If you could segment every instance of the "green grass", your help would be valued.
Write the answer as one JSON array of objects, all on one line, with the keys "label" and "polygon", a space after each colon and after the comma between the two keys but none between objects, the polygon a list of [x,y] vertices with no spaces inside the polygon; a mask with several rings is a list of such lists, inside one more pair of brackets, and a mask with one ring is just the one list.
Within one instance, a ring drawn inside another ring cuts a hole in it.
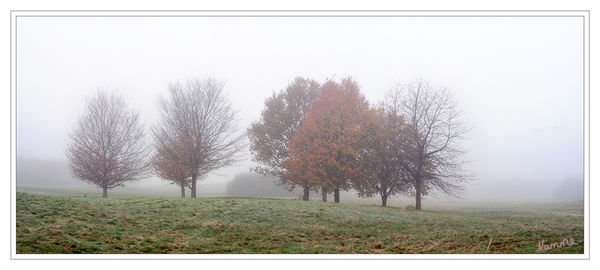
[{"label": "green grass", "polygon": [[[78,185],[40,185],[36,186],[20,185],[16,185],[17,192],[56,196],[79,197],[84,197],[85,192],[88,198],[100,198],[102,195],[102,189],[94,186],[82,183]],[[159,185],[145,185],[135,182],[127,185],[127,187],[117,187],[108,191],[109,197],[139,197],[141,193],[145,197],[177,197],[180,193],[180,189],[177,185],[167,184],[165,180],[165,184]],[[206,197],[220,197],[224,196],[225,184],[198,183],[197,196]],[[189,195],[189,190],[186,190],[186,195]]]},{"label": "green grass", "polygon": [[[86,198],[75,198],[17,193],[16,238],[17,253],[218,253],[237,254],[260,253],[451,253],[471,254],[476,253],[584,253],[583,204],[579,202],[556,204],[536,204],[499,208],[469,208],[415,211],[392,207],[383,208],[377,206],[266,199],[234,198]],[[537,252],[538,241],[557,242],[572,236],[577,245],[541,252]]]}]

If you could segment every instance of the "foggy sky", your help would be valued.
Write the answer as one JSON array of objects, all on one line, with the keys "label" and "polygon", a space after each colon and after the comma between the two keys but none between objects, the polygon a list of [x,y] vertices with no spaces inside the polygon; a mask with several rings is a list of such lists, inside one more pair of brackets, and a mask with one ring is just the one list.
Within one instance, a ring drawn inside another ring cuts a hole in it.
[{"label": "foggy sky", "polygon": [[[362,92],[371,103],[377,103],[396,82],[406,83],[420,78],[451,90],[464,113],[464,119],[472,129],[464,146],[469,152],[467,156],[477,180],[468,187],[470,197],[509,196],[515,192],[537,196],[539,188],[546,186],[560,186],[565,179],[583,180],[583,18],[577,18],[212,18],[44,18],[18,17],[17,25],[17,156],[47,159],[65,159],[64,150],[68,133],[83,110],[85,100],[99,88],[113,90],[123,95],[131,106],[139,110],[147,129],[157,121],[157,95],[167,93],[168,83],[195,77],[213,76],[226,82],[225,89],[239,113],[241,132],[258,119],[266,96],[283,88],[297,75],[320,80],[353,76],[361,86]],[[211,175],[206,182],[220,182],[231,179],[236,173],[247,172],[251,162],[249,153],[244,161]]]}]

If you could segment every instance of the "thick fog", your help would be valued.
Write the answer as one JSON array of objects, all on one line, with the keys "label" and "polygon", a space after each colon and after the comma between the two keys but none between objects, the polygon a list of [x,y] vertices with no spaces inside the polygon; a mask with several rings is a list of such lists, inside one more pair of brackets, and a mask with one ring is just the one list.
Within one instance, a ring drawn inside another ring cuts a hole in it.
[{"label": "thick fog", "polygon": [[[94,18],[18,17],[17,25],[17,157],[29,160],[27,170],[46,172],[48,179],[56,179],[50,174],[65,172],[37,165],[32,159],[64,164],[67,135],[83,111],[85,100],[99,88],[110,89],[123,95],[131,106],[138,109],[147,129],[157,121],[157,95],[166,95],[169,82],[182,81],[189,78],[210,76],[226,81],[225,89],[238,112],[240,133],[258,119],[266,96],[283,88],[297,75],[322,81],[327,78],[355,77],[369,102],[375,103],[382,99],[385,92],[397,82],[406,83],[420,78],[429,81],[435,86],[447,87],[454,95],[471,130],[465,144],[468,153],[465,157],[476,179],[467,186],[462,198],[476,200],[564,200],[581,199],[583,192],[584,137],[583,50],[583,18],[550,18],[289,18],[118,18],[98,17]],[[248,172],[253,163],[248,152],[240,162],[209,175],[204,183],[223,184],[237,174]],[[34,173],[26,174],[21,166],[17,171],[17,185],[40,183],[29,179],[44,177]],[[135,184],[160,187],[169,186],[167,182],[148,178]],[[177,197],[177,188],[171,185],[173,195]]]}]

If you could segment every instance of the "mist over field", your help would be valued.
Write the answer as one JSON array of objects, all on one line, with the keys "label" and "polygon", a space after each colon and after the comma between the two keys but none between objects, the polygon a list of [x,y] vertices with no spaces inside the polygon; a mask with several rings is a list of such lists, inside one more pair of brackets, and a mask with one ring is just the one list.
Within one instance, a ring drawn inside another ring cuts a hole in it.
[{"label": "mist over field", "polygon": [[[428,201],[442,202],[447,201],[469,203],[479,203],[483,201],[498,201],[502,202],[519,201],[544,202],[555,201],[568,201],[583,200],[583,179],[567,179],[560,182],[540,181],[527,182],[515,180],[501,182],[509,186],[503,184],[478,186],[470,186],[460,198],[444,196],[436,196],[424,199]],[[65,160],[44,160],[28,158],[18,158],[17,163],[17,191],[56,195],[82,196],[85,191],[91,196],[100,194],[101,190],[73,177],[70,173]],[[211,197],[220,196],[282,198],[291,198],[298,199],[302,193],[298,188],[290,192],[285,188],[277,185],[275,177],[270,177],[250,172],[234,174],[228,181],[208,181],[200,182],[198,191],[200,196],[207,196]],[[125,187],[119,187],[114,190],[115,196],[178,196],[178,187],[156,177],[127,183]],[[369,199],[359,198],[354,191],[343,193],[342,198],[346,201],[359,202],[369,204],[378,204],[378,197]],[[414,204],[411,198],[404,196],[396,196],[391,199],[392,205],[395,200],[401,206]],[[317,192],[311,192],[311,198],[315,200],[322,196]]]},{"label": "mist over field", "polygon": [[[86,100],[100,87],[122,94],[130,106],[139,111],[146,130],[158,121],[157,96],[167,94],[168,83],[198,77],[213,76],[225,82],[225,90],[240,118],[239,133],[245,132],[252,122],[258,120],[266,98],[283,88],[298,75],[319,80],[352,76],[360,85],[361,91],[372,105],[378,102],[396,82],[406,83],[421,78],[448,89],[454,96],[470,129],[464,144],[469,169],[475,176],[458,198],[443,196],[425,196],[424,201],[504,202],[523,201],[538,202],[583,200],[584,176],[583,53],[581,18],[336,18],[161,18],[48,18],[18,17],[17,83],[16,178],[17,191],[74,196],[98,196],[102,190],[74,178],[67,167],[65,152],[67,136],[83,111]],[[300,189],[290,192],[276,185],[274,179],[249,173],[254,165],[247,149],[239,162],[208,174],[198,185],[198,196],[281,197],[299,198]],[[114,189],[115,196],[178,196],[178,187],[156,177],[148,177]],[[377,198],[361,200],[352,191],[342,194],[342,201],[352,200],[376,204]],[[410,197],[391,198],[402,206],[414,203]],[[320,199],[320,194],[311,192],[311,199]]]}]

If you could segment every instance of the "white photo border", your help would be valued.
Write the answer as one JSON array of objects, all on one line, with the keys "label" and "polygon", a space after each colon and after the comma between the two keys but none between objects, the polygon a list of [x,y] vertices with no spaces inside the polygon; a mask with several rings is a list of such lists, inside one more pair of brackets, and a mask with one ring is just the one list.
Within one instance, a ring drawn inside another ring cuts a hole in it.
[{"label": "white photo border", "polygon": [[[192,260],[196,259],[211,260],[407,260],[546,260],[551,259],[590,260],[590,106],[590,10],[412,10],[408,11],[392,10],[198,10],[194,11],[186,10],[67,10],[10,10],[10,66],[10,94],[10,127],[11,157],[10,161],[11,223],[11,260],[108,260]],[[583,36],[584,134],[584,254],[363,254],[222,254],[16,254],[16,89],[16,67],[17,63],[16,52],[17,18],[21,17],[578,17],[582,18]]]}]

